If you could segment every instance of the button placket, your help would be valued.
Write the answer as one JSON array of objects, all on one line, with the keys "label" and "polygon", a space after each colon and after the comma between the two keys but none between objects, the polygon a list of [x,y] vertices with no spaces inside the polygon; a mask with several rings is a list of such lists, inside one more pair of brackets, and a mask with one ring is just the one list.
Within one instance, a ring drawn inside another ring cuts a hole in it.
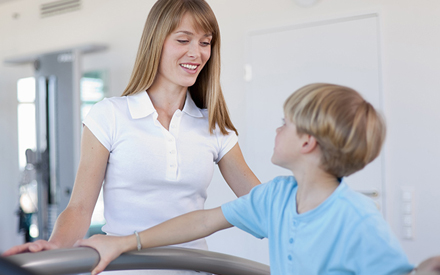
[{"label": "button placket", "polygon": [[166,146],[167,153],[166,156],[167,162],[166,177],[171,180],[175,180],[177,177],[177,158],[176,143],[175,139],[171,133],[167,132],[166,133],[166,141],[167,139]]},{"label": "button placket", "polygon": [[294,251],[295,243],[295,239],[297,234],[297,230],[299,222],[295,219],[294,218],[291,222],[290,233],[290,235],[287,241],[288,241],[288,251],[287,260],[291,263],[293,264],[293,258],[292,254]]},{"label": "button placket", "polygon": [[173,136],[177,137],[178,131],[180,125],[182,114],[182,113],[179,109],[177,110],[176,110],[170,122],[170,125],[169,130],[173,135]]},{"label": "button placket", "polygon": [[182,114],[181,110],[176,110],[170,122],[169,131],[166,132],[167,138],[167,178],[171,180],[177,180],[178,162],[177,157],[178,153],[177,148],[176,141],[181,120]]}]

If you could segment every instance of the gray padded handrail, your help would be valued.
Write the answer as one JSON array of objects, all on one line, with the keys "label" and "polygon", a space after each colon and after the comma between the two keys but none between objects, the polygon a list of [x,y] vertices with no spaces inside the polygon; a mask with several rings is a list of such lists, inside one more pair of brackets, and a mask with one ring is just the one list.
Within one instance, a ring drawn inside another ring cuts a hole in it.
[{"label": "gray padded handrail", "polygon": [[[220,253],[202,250],[172,247],[160,247],[125,253],[120,256],[109,264],[106,270],[128,270],[151,269],[168,269],[200,271],[222,275],[269,275],[270,271],[269,266],[246,259]],[[10,256],[7,259],[36,274],[58,275],[89,272],[99,263],[99,255],[97,251],[89,247],[80,247],[76,248],[51,250],[35,253],[27,253]]]}]

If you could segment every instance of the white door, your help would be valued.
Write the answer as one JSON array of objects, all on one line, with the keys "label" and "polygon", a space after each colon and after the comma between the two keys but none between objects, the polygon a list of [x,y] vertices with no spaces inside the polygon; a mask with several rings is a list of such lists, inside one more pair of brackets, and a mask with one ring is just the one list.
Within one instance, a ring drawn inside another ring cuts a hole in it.
[{"label": "white door", "polygon": [[[268,181],[278,175],[287,175],[289,171],[271,164],[270,160],[272,155],[276,128],[280,126],[283,115],[282,107],[286,98],[297,89],[307,84],[315,82],[325,82],[339,84],[351,87],[359,91],[375,108],[382,109],[379,30],[378,14],[363,15],[324,21],[301,24],[283,28],[254,32],[250,34],[248,42],[248,60],[247,71],[248,82],[246,106],[247,114],[246,120],[247,124],[244,147],[247,162],[262,182]],[[378,195],[373,198],[384,213],[384,198],[383,187],[384,161],[381,155],[363,170],[347,178],[347,182],[353,189],[361,191],[369,195],[375,191]]]}]

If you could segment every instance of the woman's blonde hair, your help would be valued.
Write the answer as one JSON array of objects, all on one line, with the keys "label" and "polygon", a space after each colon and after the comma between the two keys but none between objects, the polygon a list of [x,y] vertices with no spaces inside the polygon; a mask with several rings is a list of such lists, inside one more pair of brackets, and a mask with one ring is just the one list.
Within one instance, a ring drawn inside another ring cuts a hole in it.
[{"label": "woman's blonde hair", "polygon": [[171,32],[177,28],[184,15],[188,12],[193,18],[195,27],[202,29],[203,31],[212,33],[211,48],[211,56],[200,73],[194,85],[189,88],[190,94],[196,105],[200,108],[207,108],[209,116],[209,129],[211,134],[217,125],[223,134],[227,134],[227,128],[238,133],[230,119],[220,84],[220,33],[218,24],[215,15],[207,3],[203,0],[158,0],[152,8],[147,18],[138,51],[134,67],[129,83],[122,96],[131,95],[148,89],[153,83],[157,74],[161,57],[163,45],[166,38]]},{"label": "woman's blonde hair", "polygon": [[332,84],[318,83],[302,87],[290,96],[284,104],[284,112],[286,117],[296,125],[298,134],[308,134],[315,137],[322,152],[321,167],[329,173],[337,177],[348,176],[363,168],[378,156],[385,138],[386,127],[383,119],[370,103],[364,100],[360,94],[351,88]]}]

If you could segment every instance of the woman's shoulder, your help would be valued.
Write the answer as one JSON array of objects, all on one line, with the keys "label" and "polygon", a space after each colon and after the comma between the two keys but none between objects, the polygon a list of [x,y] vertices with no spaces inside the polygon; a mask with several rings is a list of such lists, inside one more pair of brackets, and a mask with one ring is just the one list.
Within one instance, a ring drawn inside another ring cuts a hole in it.
[{"label": "woman's shoulder", "polygon": [[106,102],[102,104],[108,104],[117,105],[126,104],[127,99],[127,96],[114,96],[112,97],[106,97],[102,100],[99,102]]},{"label": "woman's shoulder", "polygon": [[114,114],[126,109],[125,105],[127,105],[125,97],[107,97],[94,104],[88,113],[88,116],[97,117],[108,116],[111,114],[115,115]]},{"label": "woman's shoulder", "polygon": [[122,107],[127,105],[127,103],[126,96],[116,96],[112,97],[106,97],[100,101],[96,103],[93,107],[94,108],[104,109],[108,110],[113,109],[118,109]]}]

